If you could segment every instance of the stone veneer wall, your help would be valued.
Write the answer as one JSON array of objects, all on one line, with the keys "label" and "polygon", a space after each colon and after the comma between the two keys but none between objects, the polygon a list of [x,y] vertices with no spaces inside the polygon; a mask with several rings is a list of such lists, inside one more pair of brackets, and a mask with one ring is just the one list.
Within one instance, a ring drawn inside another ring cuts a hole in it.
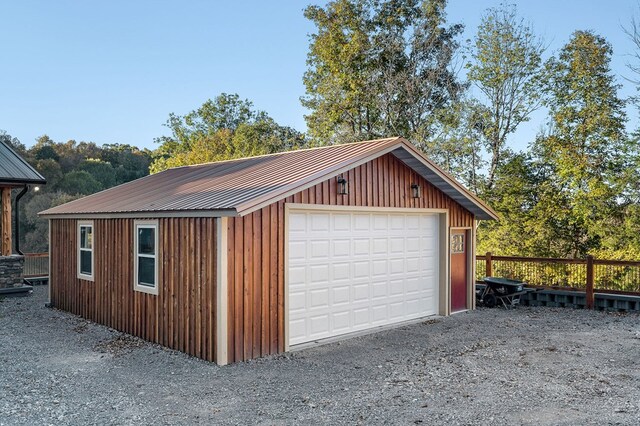
[{"label": "stone veneer wall", "polygon": [[23,283],[24,256],[16,255],[10,256],[0,256],[0,289],[5,288],[12,288],[21,286]]}]

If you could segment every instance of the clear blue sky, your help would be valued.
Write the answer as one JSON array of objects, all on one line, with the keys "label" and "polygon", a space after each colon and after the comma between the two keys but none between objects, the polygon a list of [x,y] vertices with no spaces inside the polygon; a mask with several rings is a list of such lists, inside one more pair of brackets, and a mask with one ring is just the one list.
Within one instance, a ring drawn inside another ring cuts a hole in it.
[{"label": "clear blue sky", "polygon": [[[243,1],[125,1],[5,0],[0,3],[0,127],[30,147],[38,136],[46,134],[56,141],[81,140],[99,143],[126,143],[154,149],[153,138],[167,133],[163,125],[171,111],[182,115],[222,92],[236,93],[253,101],[257,108],[265,110],[280,123],[304,130],[304,111],[298,99],[305,92],[302,83],[309,35],[314,29],[302,14],[305,5],[316,2],[285,0],[275,2],[251,0]],[[521,16],[531,21],[553,50],[559,49],[576,29],[591,29],[606,37],[614,46],[613,68],[616,74],[630,76],[624,65],[633,49],[622,31],[638,8],[636,0],[528,0],[516,2]],[[450,22],[463,22],[466,26],[465,38],[473,37],[483,10],[500,2],[487,0],[450,0],[448,10]],[[545,114],[538,114],[511,141],[517,146],[526,143],[540,126]],[[623,96],[633,94],[631,85],[620,79],[625,86]]]}]

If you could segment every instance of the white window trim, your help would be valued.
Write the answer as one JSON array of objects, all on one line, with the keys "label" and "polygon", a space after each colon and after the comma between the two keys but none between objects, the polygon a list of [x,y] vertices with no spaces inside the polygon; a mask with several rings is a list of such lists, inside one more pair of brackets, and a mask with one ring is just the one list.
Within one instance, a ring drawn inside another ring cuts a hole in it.
[{"label": "white window trim", "polygon": [[[133,280],[134,290],[149,294],[158,295],[159,291],[159,254],[160,248],[158,243],[159,241],[159,228],[157,220],[134,220],[134,245],[133,249],[134,263],[134,271]],[[139,257],[153,258],[155,260],[154,277],[155,286],[151,287],[147,285],[143,285],[139,284],[138,279]],[[138,251],[138,228],[154,228],[155,250],[155,255],[139,254]]]},{"label": "white window trim", "polygon": [[[77,278],[88,281],[94,281],[95,261],[94,249],[95,245],[95,241],[94,226],[93,221],[85,221],[78,221],[77,224]],[[81,251],[89,251],[91,254],[91,274],[89,275],[81,272]],[[82,248],[81,245],[81,228],[86,227],[91,228],[91,233],[92,237],[90,249]]]}]

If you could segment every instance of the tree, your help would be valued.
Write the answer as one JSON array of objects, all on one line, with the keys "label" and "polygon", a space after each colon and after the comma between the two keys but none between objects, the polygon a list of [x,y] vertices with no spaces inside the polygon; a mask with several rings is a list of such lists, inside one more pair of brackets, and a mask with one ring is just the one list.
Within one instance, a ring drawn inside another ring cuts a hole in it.
[{"label": "tree", "polygon": [[57,184],[59,190],[65,193],[75,195],[90,195],[103,189],[102,185],[88,172],[79,170],[80,171],[73,171],[64,175],[63,179]]},{"label": "tree", "polygon": [[428,1],[408,0],[401,1],[393,0],[381,3],[379,10],[375,17],[376,31],[373,37],[378,92],[377,96],[382,114],[384,135],[403,135],[425,151],[430,140],[439,137],[451,116],[452,110],[463,105],[459,101],[467,87],[458,80],[453,64],[459,45],[456,38],[463,32],[463,24],[446,25],[446,0],[432,0]]},{"label": "tree", "polygon": [[301,99],[302,104],[311,111],[306,117],[310,134],[315,144],[328,144],[396,135],[402,135],[424,149],[427,141],[435,135],[441,113],[455,102],[464,89],[451,68],[453,58],[458,48],[457,37],[462,31],[462,25],[445,26],[445,0],[396,0],[378,1],[334,0],[324,7],[308,6],[304,15],[316,25],[317,32],[311,36],[305,76],[306,95]]},{"label": "tree", "polygon": [[25,145],[20,142],[17,138],[13,137],[3,130],[0,130],[0,141],[6,144],[22,155],[27,151]]},{"label": "tree", "polygon": [[[623,27],[623,30],[635,48],[635,51],[631,54],[632,60],[627,63],[627,67],[635,74],[640,77],[640,25],[635,17],[631,17],[630,27]],[[633,83],[635,83],[638,89],[640,89],[640,80],[636,80],[630,79]]]},{"label": "tree", "polygon": [[[21,246],[25,252],[46,252],[48,249],[48,232],[49,226],[48,219],[39,217],[38,213],[49,208],[72,201],[80,197],[79,195],[73,196],[62,192],[57,191],[53,192],[39,192],[37,195],[29,197],[24,203],[24,208],[20,210],[20,221],[21,231],[20,235],[22,240]],[[34,195],[31,191],[29,194]]]},{"label": "tree", "polygon": [[312,35],[307,59],[308,69],[303,78],[307,95],[301,99],[303,105],[312,112],[305,117],[311,137],[321,144],[372,138],[378,134],[372,125],[378,120],[379,112],[376,107],[373,87],[373,64],[371,58],[372,43],[370,37],[372,23],[369,15],[373,1],[336,0],[327,4],[325,8],[318,6],[308,6],[304,12],[305,17],[313,22],[318,29],[318,33]]},{"label": "tree", "polygon": [[116,173],[111,163],[105,162],[98,159],[87,159],[78,165],[77,170],[81,171],[85,171],[91,175],[100,185],[103,188],[109,188],[116,185]]},{"label": "tree", "polygon": [[560,198],[565,200],[553,214],[565,222],[563,239],[569,242],[570,251],[563,254],[577,257],[599,248],[609,239],[623,220],[624,206],[621,199],[624,183],[618,179],[628,173],[630,142],[625,133],[625,103],[618,95],[619,85],[610,71],[611,45],[603,38],[590,31],[576,31],[569,42],[560,52],[557,58],[551,58],[546,65],[548,76],[545,89],[550,95],[546,101],[551,121],[548,133],[538,138],[535,147],[541,160],[554,171],[549,177],[555,189],[552,193],[553,199],[548,202],[557,205]]},{"label": "tree", "polygon": [[56,150],[54,146],[55,142],[48,137],[47,135],[43,135],[37,139],[36,143],[32,149],[33,155],[36,160],[52,160],[56,162],[60,161],[60,157]]},{"label": "tree", "polygon": [[540,106],[541,100],[539,86],[539,78],[541,67],[541,56],[545,49],[543,41],[535,35],[531,26],[518,18],[515,6],[503,6],[499,8],[492,8],[483,16],[475,40],[475,47],[471,53],[472,62],[467,65],[469,79],[482,93],[486,107],[482,122],[482,132],[491,156],[486,187],[491,190],[497,170],[500,165],[508,136],[513,133],[522,122],[528,121],[531,113]]},{"label": "tree", "polygon": [[182,117],[171,113],[166,125],[171,129],[171,136],[163,136],[155,140],[161,145],[156,152],[151,171],[156,172],[172,167],[279,152],[307,146],[305,136],[291,128],[279,125],[263,111],[255,111],[250,101],[241,99],[237,94],[230,95],[224,93],[212,100],[208,100],[198,109]]},{"label": "tree", "polygon": [[431,139],[425,141],[423,149],[429,156],[433,160],[455,177],[477,195],[484,186],[484,174],[480,171],[485,168],[486,162],[483,158],[483,147],[481,143],[482,136],[479,124],[484,113],[484,107],[473,99],[462,99],[451,106],[448,110],[448,114],[441,115],[442,125],[442,131]]}]

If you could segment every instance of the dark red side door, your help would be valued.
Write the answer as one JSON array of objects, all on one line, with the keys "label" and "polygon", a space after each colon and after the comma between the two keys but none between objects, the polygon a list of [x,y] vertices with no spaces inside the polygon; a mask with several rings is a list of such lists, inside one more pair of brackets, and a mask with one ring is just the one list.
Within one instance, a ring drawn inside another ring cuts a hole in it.
[{"label": "dark red side door", "polygon": [[451,290],[451,311],[455,312],[467,309],[468,279],[468,267],[467,263],[468,255],[468,236],[469,232],[466,230],[452,230],[450,238]]}]

